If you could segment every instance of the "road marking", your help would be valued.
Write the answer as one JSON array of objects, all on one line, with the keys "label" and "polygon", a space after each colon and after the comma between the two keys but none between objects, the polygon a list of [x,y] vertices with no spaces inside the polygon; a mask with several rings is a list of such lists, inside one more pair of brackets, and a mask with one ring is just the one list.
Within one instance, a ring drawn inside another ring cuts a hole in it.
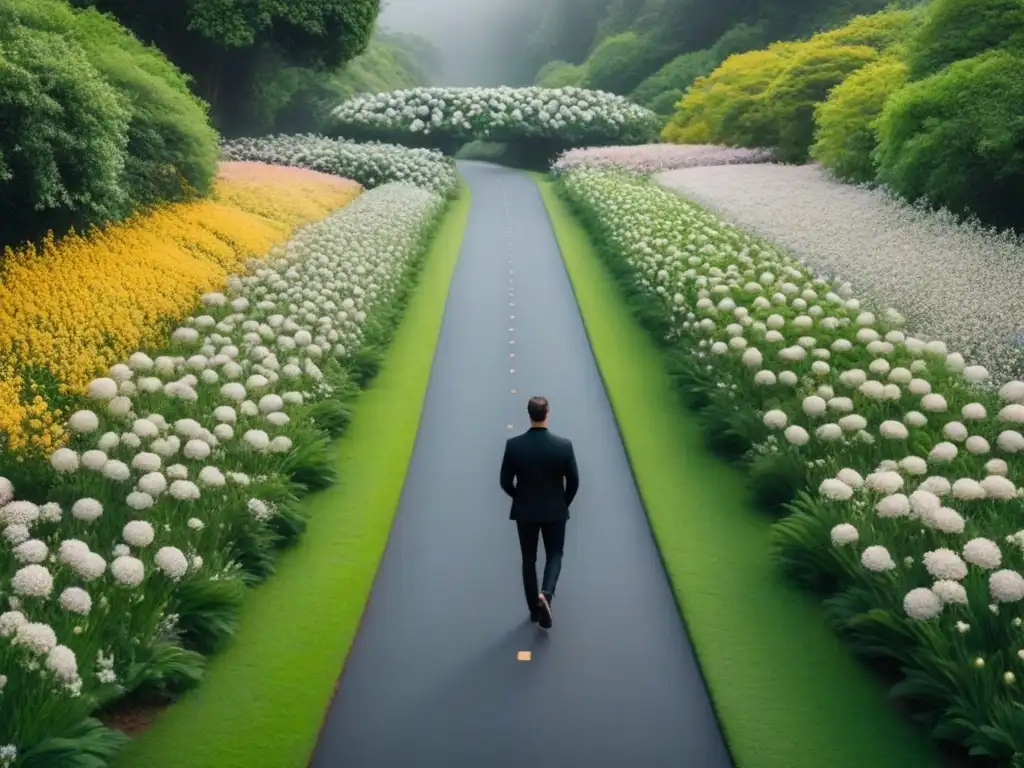
[{"label": "road marking", "polygon": [[519,391],[515,388],[511,388],[510,391],[511,394],[517,394],[518,392]]},{"label": "road marking", "polygon": [[529,651],[519,651],[517,654],[517,661],[530,661],[532,658],[532,653]]},{"label": "road marking", "polygon": [[513,368],[511,369],[510,370],[510,374],[514,374],[515,373],[515,369]]}]

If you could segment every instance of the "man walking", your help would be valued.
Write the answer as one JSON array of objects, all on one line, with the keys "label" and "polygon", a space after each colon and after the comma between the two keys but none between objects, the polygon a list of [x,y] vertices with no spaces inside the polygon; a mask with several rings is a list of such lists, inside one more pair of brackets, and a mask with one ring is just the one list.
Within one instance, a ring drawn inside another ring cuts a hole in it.
[{"label": "man walking", "polygon": [[[531,424],[529,431],[507,440],[500,472],[500,486],[512,500],[510,519],[516,521],[521,550],[523,584],[531,619],[545,629],[552,627],[552,602],[561,567],[566,524],[569,518],[569,506],[578,492],[579,478],[573,445],[569,440],[550,433],[548,429],[549,405],[545,397],[532,397],[526,405]],[[538,591],[536,567],[538,541],[543,536],[545,561],[542,585]]]}]

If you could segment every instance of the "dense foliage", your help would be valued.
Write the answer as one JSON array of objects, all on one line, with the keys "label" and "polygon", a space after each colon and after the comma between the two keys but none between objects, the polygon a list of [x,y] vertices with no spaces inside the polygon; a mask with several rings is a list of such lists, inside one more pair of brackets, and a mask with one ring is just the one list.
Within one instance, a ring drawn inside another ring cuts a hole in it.
[{"label": "dense foliage", "polygon": [[216,127],[227,136],[261,129],[261,102],[258,95],[261,82],[275,78],[283,68],[298,67],[319,71],[333,70],[366,50],[379,10],[380,0],[259,0],[241,3],[212,0],[164,0],[159,3],[140,3],[135,0],[73,0],[73,5],[94,7],[112,15],[144,41],[155,45],[192,78],[197,95],[209,103]]},{"label": "dense foliage", "polygon": [[745,468],[758,501],[782,517],[773,531],[777,562],[786,576],[822,595],[831,623],[858,651],[901,679],[892,694],[912,701],[937,738],[962,744],[975,756],[992,756],[998,765],[1019,766],[1024,758],[1021,628],[1024,624],[1024,533],[1020,532],[1024,403],[1024,381],[992,386],[988,371],[937,340],[926,342],[906,331],[902,315],[889,309],[877,316],[864,310],[847,283],[814,276],[802,262],[672,193],[637,177],[586,169],[562,175],[563,192],[587,226],[637,314],[667,354],[674,382],[687,405],[697,412],[709,446]]},{"label": "dense foliage", "polygon": [[52,228],[59,231],[122,219],[136,208],[163,200],[179,200],[209,191],[216,167],[217,144],[203,105],[189,92],[184,76],[157,51],[142,45],[115,22],[92,11],[72,11],[62,0],[0,0],[0,197],[5,213],[0,226],[0,241],[7,244],[38,237]]},{"label": "dense foliage", "polygon": [[679,142],[709,142],[748,147],[762,146],[773,148],[780,160],[794,162],[805,161],[814,138],[814,115],[817,105],[824,101],[831,90],[853,73],[905,39],[915,18],[915,12],[896,10],[870,16],[858,17],[841,28],[813,36],[808,41],[777,43],[765,49],[730,56],[708,76],[698,78],[687,92],[671,122],[662,133],[665,140]]},{"label": "dense foliage", "polygon": [[387,33],[378,30],[363,53],[335,70],[324,72],[296,66],[284,66],[256,83],[255,111],[251,133],[321,133],[329,128],[330,112],[339,102],[361,94],[374,93],[429,85],[438,75],[440,52],[424,39],[412,34]]},{"label": "dense foliage", "polygon": [[810,155],[840,178],[857,183],[869,183],[875,179],[876,172],[873,156],[877,142],[876,122],[889,97],[906,83],[906,64],[898,57],[885,57],[863,67],[832,89],[827,99],[817,105],[815,112],[816,136]]},{"label": "dense foliage", "polygon": [[608,93],[575,88],[550,89],[531,88],[421,88],[358,98],[343,103],[334,110],[338,131],[346,137],[363,140],[380,140],[441,149],[451,155],[468,142],[481,139],[505,144],[515,152],[520,163],[545,168],[560,152],[572,147],[608,144],[637,144],[651,140],[657,129],[657,120],[653,113],[622,98]]}]

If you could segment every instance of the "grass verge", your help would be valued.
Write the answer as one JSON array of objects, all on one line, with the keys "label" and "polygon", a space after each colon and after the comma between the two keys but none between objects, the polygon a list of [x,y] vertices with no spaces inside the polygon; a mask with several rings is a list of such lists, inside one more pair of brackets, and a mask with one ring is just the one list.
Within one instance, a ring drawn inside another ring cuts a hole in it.
[{"label": "grass verge", "polygon": [[737,768],[929,768],[942,764],[936,746],[890,705],[883,687],[862,668],[827,626],[823,613],[813,599],[782,581],[770,558],[770,519],[758,511],[747,494],[743,474],[708,453],[696,423],[679,402],[663,369],[662,354],[630,313],[620,291],[585,232],[558,195],[553,183],[536,175],[655,538]]},{"label": "grass verge", "polygon": [[378,376],[357,401],[353,423],[336,445],[339,484],[308,499],[309,527],[299,544],[279,558],[276,574],[246,597],[234,644],[210,662],[205,682],[163,713],[154,726],[126,748],[117,764],[121,768],[306,768],[324,715],[357,629],[390,532],[413,447],[449,287],[470,208],[469,189],[463,184],[435,235],[416,288]]}]

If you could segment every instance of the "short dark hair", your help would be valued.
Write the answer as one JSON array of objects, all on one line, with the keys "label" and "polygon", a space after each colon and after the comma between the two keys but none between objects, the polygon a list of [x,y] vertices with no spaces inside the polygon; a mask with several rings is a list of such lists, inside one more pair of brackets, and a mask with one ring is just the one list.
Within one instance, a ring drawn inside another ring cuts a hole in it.
[{"label": "short dark hair", "polygon": [[540,396],[535,396],[530,398],[527,405],[527,409],[530,420],[535,423],[543,422],[547,417],[549,409],[549,404],[547,398]]}]

